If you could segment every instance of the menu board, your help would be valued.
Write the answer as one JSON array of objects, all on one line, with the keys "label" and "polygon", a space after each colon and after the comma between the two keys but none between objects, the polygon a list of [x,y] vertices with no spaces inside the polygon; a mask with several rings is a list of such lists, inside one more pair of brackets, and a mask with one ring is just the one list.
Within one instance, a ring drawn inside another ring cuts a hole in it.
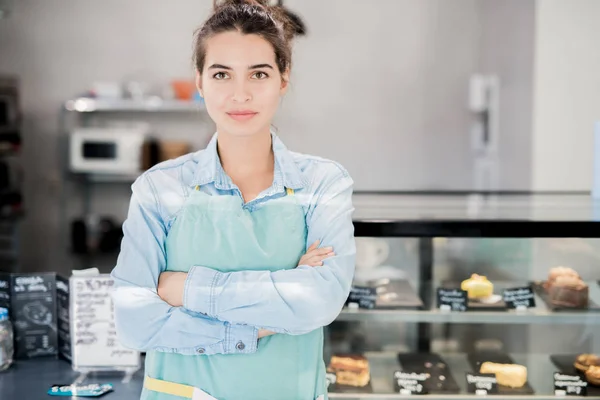
[{"label": "menu board", "polygon": [[74,276],[70,278],[70,303],[71,345],[73,369],[117,369],[140,368],[140,352],[122,347],[117,338],[111,294],[114,283],[110,275],[98,275],[96,276]]}]

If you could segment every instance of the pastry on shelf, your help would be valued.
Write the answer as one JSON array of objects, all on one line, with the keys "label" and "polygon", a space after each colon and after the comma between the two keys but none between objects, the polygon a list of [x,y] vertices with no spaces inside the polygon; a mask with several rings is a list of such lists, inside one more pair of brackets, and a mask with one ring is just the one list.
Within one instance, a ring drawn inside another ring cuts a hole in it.
[{"label": "pastry on shelf", "polygon": [[503,364],[488,362],[481,363],[480,373],[485,374],[496,374],[497,383],[502,386],[513,388],[521,388],[527,383],[527,368],[521,365],[513,364]]},{"label": "pastry on shelf", "polygon": [[332,355],[327,371],[336,375],[336,383],[340,385],[345,385],[357,387],[363,387],[369,384],[370,378],[370,369],[368,361],[364,356],[358,355]]},{"label": "pastry on shelf", "polygon": [[476,274],[472,274],[471,278],[464,280],[461,284],[461,290],[467,291],[469,299],[474,300],[478,300],[490,298],[493,294],[494,285],[484,276]]},{"label": "pastry on shelf", "polygon": [[580,354],[576,359],[574,366],[578,371],[584,372],[588,370],[592,366],[600,367],[600,357],[594,354]]},{"label": "pastry on shelf", "polygon": [[586,371],[585,373],[586,379],[589,383],[596,386],[600,386],[600,366],[590,366]]},{"label": "pastry on shelf", "polygon": [[565,267],[559,266],[558,267],[554,267],[550,269],[548,277],[548,282],[553,282],[557,277],[562,276],[573,276],[579,278],[579,274],[573,269],[569,267]]},{"label": "pastry on shelf", "polygon": [[555,306],[569,308],[585,308],[588,306],[589,292],[589,287],[581,278],[577,272],[570,268],[564,267],[555,267],[550,270],[548,279],[544,284],[544,288],[548,296],[550,303]]}]

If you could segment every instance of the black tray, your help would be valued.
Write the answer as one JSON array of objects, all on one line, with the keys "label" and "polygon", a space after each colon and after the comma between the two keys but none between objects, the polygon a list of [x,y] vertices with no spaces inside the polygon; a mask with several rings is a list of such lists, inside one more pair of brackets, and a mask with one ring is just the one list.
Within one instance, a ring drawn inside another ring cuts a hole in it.
[{"label": "black tray", "polygon": [[565,311],[571,311],[594,312],[600,312],[600,306],[594,302],[591,298],[588,301],[588,306],[583,308],[578,308],[559,306],[552,304],[543,286],[544,281],[536,281],[531,283],[532,287],[534,291],[544,302],[551,310],[556,312]]},{"label": "black tray", "polygon": [[[504,353],[494,352],[480,352],[468,354],[468,360],[472,367],[474,372],[479,373],[481,364],[484,362],[489,362],[505,364],[515,364],[514,360],[508,355]],[[535,393],[532,387],[531,387],[527,381],[524,386],[520,388],[512,388],[500,385],[498,385],[498,393],[502,395],[530,395]]]},{"label": "black tray", "polygon": [[354,393],[369,394],[373,393],[373,389],[370,381],[366,386],[362,387],[358,387],[346,385],[340,385],[336,383],[328,387],[327,391],[330,393]]},{"label": "black tray", "polygon": [[[381,280],[367,282],[372,286],[377,288],[378,294],[376,302],[375,309],[404,309],[411,310],[422,309],[424,305],[423,302],[407,280],[384,280],[387,282],[381,283],[383,280]],[[386,295],[392,294],[393,293],[396,297],[388,299]]]},{"label": "black tray", "polygon": [[[584,381],[587,381],[584,373],[580,372],[574,367],[574,363],[576,359],[579,354],[568,354],[564,355],[551,355],[550,359],[557,368],[558,372],[575,375],[576,374],[581,376]],[[587,396],[600,396],[600,387],[588,383],[587,392]]]},{"label": "black tray", "polygon": [[[448,365],[438,354],[432,353],[398,353],[398,361],[401,366],[401,370],[409,372],[420,373],[428,373],[432,376],[425,382],[424,387],[427,393],[432,394],[458,394],[460,390],[458,385],[453,377]],[[443,381],[439,380],[442,374],[446,379]],[[426,363],[432,363],[431,367],[427,368]]]},{"label": "black tray", "polygon": [[[496,303],[490,304],[486,304],[476,301],[469,299],[467,305],[468,303],[468,311],[498,311],[500,312],[509,310],[506,304],[503,299]],[[442,285],[443,288],[453,289],[454,288],[460,289],[461,285],[460,283],[452,282],[444,282]],[[502,297],[502,293],[492,293],[498,295]],[[498,291],[496,287],[493,291]]]}]

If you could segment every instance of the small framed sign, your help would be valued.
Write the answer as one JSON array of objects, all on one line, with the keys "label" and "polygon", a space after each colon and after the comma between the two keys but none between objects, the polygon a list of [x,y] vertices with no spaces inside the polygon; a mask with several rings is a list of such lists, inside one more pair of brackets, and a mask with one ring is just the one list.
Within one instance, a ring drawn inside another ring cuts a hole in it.
[{"label": "small framed sign", "polygon": [[466,291],[458,289],[437,288],[437,300],[438,308],[443,311],[457,311],[462,312],[468,310],[468,296]]}]

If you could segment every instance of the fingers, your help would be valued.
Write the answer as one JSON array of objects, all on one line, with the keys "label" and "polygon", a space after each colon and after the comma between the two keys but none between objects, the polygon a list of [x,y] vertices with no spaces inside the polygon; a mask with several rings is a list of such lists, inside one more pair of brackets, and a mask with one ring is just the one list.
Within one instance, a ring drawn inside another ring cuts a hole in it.
[{"label": "fingers", "polygon": [[326,248],[314,250],[306,254],[301,260],[301,264],[312,266],[322,266],[325,259],[331,257],[335,255],[335,253],[331,247]]},{"label": "fingers", "polygon": [[321,241],[317,240],[307,248],[307,253],[312,251],[313,250],[317,249],[320,242]]}]

